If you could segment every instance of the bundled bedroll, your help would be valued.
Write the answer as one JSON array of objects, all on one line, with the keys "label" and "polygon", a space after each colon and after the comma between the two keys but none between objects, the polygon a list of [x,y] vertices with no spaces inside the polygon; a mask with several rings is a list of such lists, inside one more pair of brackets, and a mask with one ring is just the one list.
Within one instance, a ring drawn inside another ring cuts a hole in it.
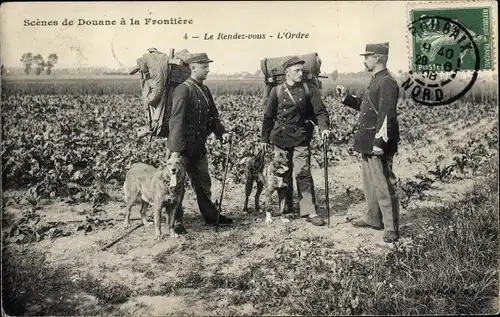
[{"label": "bundled bedroll", "polygon": [[190,74],[190,70],[187,61],[191,54],[185,49],[175,52],[172,48],[169,55],[160,51],[155,48],[151,48],[137,60],[137,66],[130,71],[131,76],[137,73],[140,73],[141,95],[142,102],[146,109],[146,113],[149,127],[147,132],[152,136],[168,137],[168,122],[170,118],[170,114],[173,90],[182,82],[189,78]]},{"label": "bundled bedroll", "polygon": [[[264,93],[264,97],[268,96],[271,89],[275,86],[285,81],[285,73],[283,67],[283,62],[293,56],[285,56],[261,59],[261,69],[264,75],[265,86]],[[303,80],[313,84],[319,89],[321,89],[321,83],[319,79],[319,75],[321,72],[321,60],[316,52],[302,55],[298,55],[299,58],[305,61],[304,68]]]}]

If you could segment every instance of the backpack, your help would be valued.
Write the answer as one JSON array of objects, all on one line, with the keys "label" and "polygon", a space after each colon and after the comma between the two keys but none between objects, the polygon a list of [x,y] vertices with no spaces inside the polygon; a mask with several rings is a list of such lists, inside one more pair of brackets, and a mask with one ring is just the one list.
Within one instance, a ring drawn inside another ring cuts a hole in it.
[{"label": "backpack", "polygon": [[[267,98],[272,88],[284,82],[285,80],[285,73],[282,65],[285,60],[292,56],[282,56],[284,57],[266,58],[261,61],[261,69],[264,75],[265,88],[263,97]],[[319,89],[322,89],[322,82],[319,80],[320,76],[321,60],[317,53],[309,53],[311,54],[299,55],[298,57],[305,61],[303,77],[303,81],[313,85]]]},{"label": "backpack", "polygon": [[155,48],[150,48],[143,56],[137,59],[137,66],[130,71],[130,75],[140,72],[141,98],[146,111],[148,125],[146,134],[150,134],[150,136],[169,137],[168,124],[171,112],[173,89],[190,77],[190,70],[186,62],[190,55],[187,50],[182,50],[175,53],[172,48],[169,55],[159,51]]},{"label": "backpack", "polygon": [[[273,87],[278,86],[277,89],[278,96],[281,96],[281,91],[282,89],[281,84],[285,82],[286,78],[284,70],[282,65],[285,60],[292,56],[282,56],[284,57],[266,58],[261,61],[261,69],[264,75],[264,80],[265,86],[263,92],[263,103],[262,110],[265,111],[270,93]],[[311,54],[299,55],[298,57],[305,61],[303,75],[303,80],[306,97],[310,99],[309,83],[320,90],[322,89],[322,84],[319,78],[326,78],[320,75],[322,62],[317,53],[309,53]],[[314,115],[314,113],[305,113],[306,123],[311,123],[314,125],[318,125],[317,120]]]}]

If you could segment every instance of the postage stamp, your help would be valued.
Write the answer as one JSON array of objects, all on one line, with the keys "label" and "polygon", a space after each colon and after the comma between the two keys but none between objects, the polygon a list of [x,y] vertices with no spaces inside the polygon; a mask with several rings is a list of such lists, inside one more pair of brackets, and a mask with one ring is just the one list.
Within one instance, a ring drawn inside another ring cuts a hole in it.
[{"label": "postage stamp", "polygon": [[[422,9],[411,9],[412,33],[412,43],[413,71],[419,72],[424,70],[445,71],[452,71],[454,67],[464,71],[476,70],[476,63],[479,62],[479,70],[492,70],[494,65],[492,34],[491,7],[476,7],[468,8],[454,7],[456,8]],[[477,44],[478,56],[475,56],[473,43]]]},{"label": "postage stamp", "polygon": [[409,47],[409,76],[402,84],[402,88],[408,93],[414,101],[427,106],[435,106],[449,104],[460,99],[473,87],[481,71],[493,71],[495,67],[495,30],[493,26],[495,24],[493,12],[495,5],[491,3],[464,2],[464,6],[459,6],[455,3],[412,3],[408,8],[408,16],[407,35]]}]

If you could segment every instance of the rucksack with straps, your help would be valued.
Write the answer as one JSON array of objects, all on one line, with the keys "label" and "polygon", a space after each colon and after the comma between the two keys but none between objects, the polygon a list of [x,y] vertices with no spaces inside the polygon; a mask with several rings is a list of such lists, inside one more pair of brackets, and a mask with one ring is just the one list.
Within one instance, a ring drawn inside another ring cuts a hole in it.
[{"label": "rucksack with straps", "polygon": [[169,55],[159,51],[155,48],[150,48],[143,56],[137,59],[137,66],[132,69],[129,73],[133,75],[138,72],[140,73],[141,94],[141,98],[146,111],[148,127],[143,129],[140,136],[148,134],[151,136],[168,137],[168,124],[170,117],[173,89],[190,77],[190,70],[186,62],[190,55],[187,50],[181,50],[175,53],[172,48]]},{"label": "rucksack with straps", "polygon": [[[263,101],[262,110],[265,111],[270,92],[274,87],[278,86],[278,95],[282,94],[280,86],[286,81],[285,73],[282,65],[285,60],[292,56],[282,56],[284,57],[266,58],[261,61],[261,69],[264,75],[264,82],[265,84],[263,92]],[[317,53],[309,53],[311,54],[299,55],[298,57],[305,61],[303,75],[303,80],[306,96],[310,101],[310,91],[308,85],[312,85],[321,91],[322,85],[320,78],[326,78],[320,75],[322,62]],[[313,112],[305,114],[307,121],[315,125],[318,124]]]},{"label": "rucksack with straps", "polygon": [[[282,65],[285,60],[292,56],[281,56],[283,57],[265,58],[261,61],[261,69],[263,73],[265,86],[264,90],[263,97],[267,98],[272,88],[282,83],[286,80],[284,70]],[[317,53],[309,53],[311,54],[298,55],[299,58],[305,61],[303,75],[303,81],[313,85],[320,90],[322,87],[321,81],[318,79],[323,77],[320,75],[322,62]]]}]

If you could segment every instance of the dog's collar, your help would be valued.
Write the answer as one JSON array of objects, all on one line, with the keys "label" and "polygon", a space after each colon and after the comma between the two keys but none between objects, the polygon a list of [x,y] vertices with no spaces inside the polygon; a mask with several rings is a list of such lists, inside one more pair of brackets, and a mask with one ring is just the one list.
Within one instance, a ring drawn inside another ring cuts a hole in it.
[{"label": "dog's collar", "polygon": [[276,176],[283,177],[287,176],[287,175],[289,172],[289,170],[283,173],[279,173],[274,170],[273,171],[273,175]]}]

